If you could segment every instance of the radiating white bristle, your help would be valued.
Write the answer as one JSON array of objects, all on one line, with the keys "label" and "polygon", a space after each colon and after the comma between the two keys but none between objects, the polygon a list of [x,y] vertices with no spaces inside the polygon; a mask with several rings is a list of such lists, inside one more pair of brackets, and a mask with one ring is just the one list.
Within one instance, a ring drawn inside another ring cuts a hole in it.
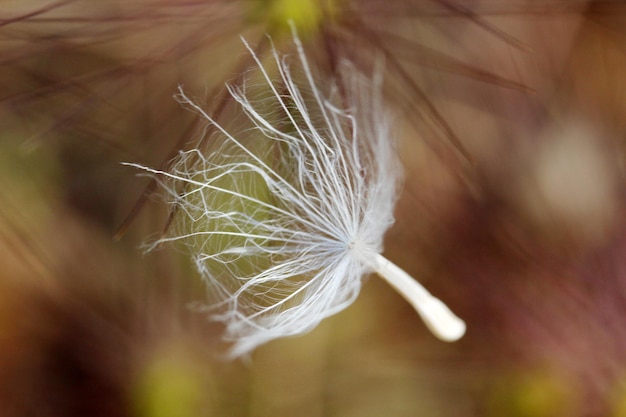
[{"label": "radiating white bristle", "polygon": [[366,77],[356,72],[350,64],[343,63],[340,80],[330,81],[323,90],[316,83],[295,30],[294,39],[298,60],[293,63],[273,50],[273,65],[266,67],[248,44],[244,42],[256,63],[262,84],[252,86],[267,93],[264,100],[256,103],[248,92],[251,82],[227,88],[245,116],[242,136],[227,130],[180,91],[180,100],[200,114],[214,130],[212,151],[194,149],[181,153],[170,170],[162,171],[134,165],[157,176],[177,212],[172,235],[158,241],[184,241],[214,298],[214,318],[226,324],[226,339],[233,342],[232,357],[240,356],[273,339],[307,333],[326,318],[349,306],[359,294],[363,276],[373,269],[369,259],[378,259],[375,268],[412,303],[433,331],[447,341],[462,336],[464,325],[442,304],[413,294],[420,285],[397,272],[390,263],[380,256],[384,234],[392,223],[400,171],[386,115],[382,108],[380,77]]}]

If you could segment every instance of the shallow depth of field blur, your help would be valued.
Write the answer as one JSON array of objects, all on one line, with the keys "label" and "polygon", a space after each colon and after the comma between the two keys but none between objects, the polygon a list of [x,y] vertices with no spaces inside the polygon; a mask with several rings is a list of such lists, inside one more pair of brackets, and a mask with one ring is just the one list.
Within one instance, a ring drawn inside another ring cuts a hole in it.
[{"label": "shallow depth of field blur", "polygon": [[[626,6],[622,1],[370,0],[130,0],[0,0],[0,416],[126,416],[149,417],[249,416],[486,416],[529,417],[626,416]],[[241,82],[240,76],[252,63],[238,36],[242,35],[264,55],[269,33],[279,47],[289,44],[285,20],[294,19],[317,74],[331,76],[339,60],[348,58],[367,71],[382,60],[385,66],[385,98],[393,118],[405,171],[403,190],[396,209],[396,225],[386,234],[385,255],[421,282],[468,323],[467,335],[455,344],[435,340],[406,301],[375,276],[367,278],[358,301],[305,336],[272,342],[257,349],[248,361],[224,361],[220,327],[189,306],[206,301],[203,284],[183,250],[172,245],[144,255],[140,245],[163,231],[168,219],[168,209],[148,180],[119,162],[135,162],[158,168],[197,137],[199,119],[173,99],[178,84],[225,122],[232,111],[224,97],[224,82]]]}]

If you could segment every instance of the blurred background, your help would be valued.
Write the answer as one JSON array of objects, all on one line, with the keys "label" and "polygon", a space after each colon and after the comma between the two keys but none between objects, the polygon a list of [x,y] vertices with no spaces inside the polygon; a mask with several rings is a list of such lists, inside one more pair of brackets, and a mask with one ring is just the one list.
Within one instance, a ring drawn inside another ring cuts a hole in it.
[{"label": "blurred background", "polygon": [[[626,3],[616,0],[465,0],[59,0],[0,1],[0,416],[127,416],[150,417],[223,416],[492,416],[525,417],[626,416],[626,226],[625,222],[626,70]],[[281,51],[289,52],[288,18],[295,22],[317,74],[331,77],[345,58],[366,72],[384,61],[386,102],[393,116],[405,170],[404,188],[396,212],[396,223],[386,236],[385,255],[415,277],[468,322],[468,335],[452,345],[434,339],[408,304],[377,277],[368,278],[358,302],[305,336],[272,342],[256,350],[248,361],[224,362],[220,327],[188,306],[205,301],[205,289],[187,256],[171,246],[145,255],[139,246],[165,229],[169,213],[153,184],[120,161],[160,167],[188,145],[198,132],[198,119],[172,98],[180,84],[220,121],[230,117],[223,83],[240,83],[242,73],[253,64],[238,36],[243,35],[261,56],[269,51],[268,33]]]}]

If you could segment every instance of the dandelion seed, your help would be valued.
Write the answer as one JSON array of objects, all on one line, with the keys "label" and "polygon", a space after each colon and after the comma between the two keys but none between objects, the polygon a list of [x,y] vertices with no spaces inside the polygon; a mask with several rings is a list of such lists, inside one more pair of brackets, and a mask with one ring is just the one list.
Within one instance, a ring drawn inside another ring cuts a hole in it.
[{"label": "dandelion seed", "polygon": [[247,86],[227,86],[232,97],[242,110],[250,128],[235,136],[213,119],[180,90],[180,99],[203,116],[217,130],[211,141],[220,145],[210,151],[195,149],[181,153],[171,169],[162,171],[130,164],[157,176],[177,212],[175,233],[156,242],[183,241],[189,248],[198,270],[218,302],[210,307],[217,312],[214,317],[226,324],[225,338],[233,343],[232,357],[240,356],[273,339],[307,333],[326,318],[344,309],[354,301],[360,290],[363,276],[374,271],[387,281],[409,301],[436,336],[447,341],[457,340],[465,333],[465,324],[440,301],[431,295],[416,281],[381,255],[384,234],[392,223],[400,167],[390,135],[390,125],[381,106],[379,75],[368,80],[344,64],[342,90],[336,85],[323,95],[315,82],[301,44],[294,30],[300,79],[286,57],[280,55],[273,48],[274,75],[244,40],[257,65],[261,81],[270,92],[268,101],[252,102]]}]

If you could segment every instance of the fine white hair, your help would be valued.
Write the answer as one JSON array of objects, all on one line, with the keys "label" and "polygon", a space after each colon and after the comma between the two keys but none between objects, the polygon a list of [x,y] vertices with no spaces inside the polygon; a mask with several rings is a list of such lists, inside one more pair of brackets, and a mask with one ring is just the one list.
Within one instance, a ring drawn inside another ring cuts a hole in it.
[{"label": "fine white hair", "polygon": [[[180,100],[198,112],[214,130],[209,146],[181,152],[169,170],[157,170],[131,164],[156,175],[175,211],[175,226],[170,234],[155,242],[153,247],[165,242],[184,241],[213,298],[210,307],[213,318],[225,323],[225,338],[232,343],[231,356],[238,357],[273,339],[307,333],[324,319],[348,307],[358,295],[364,276],[371,272],[388,275],[406,274],[381,256],[385,231],[391,226],[401,170],[390,131],[390,122],[382,106],[380,70],[370,77],[362,76],[349,64],[341,64],[341,75],[321,88],[314,78],[301,43],[294,30],[294,42],[298,58],[293,69],[287,56],[282,56],[272,47],[272,66],[266,66],[247,43],[243,41],[256,63],[260,81],[252,86],[268,93],[263,100],[253,100],[247,80],[241,86],[227,85],[228,91],[241,110],[248,127],[236,135],[227,130],[180,90]],[[435,300],[407,275],[402,283],[385,276],[411,302],[408,293],[418,286],[423,301],[412,302],[428,323],[430,319],[421,304]]]}]

